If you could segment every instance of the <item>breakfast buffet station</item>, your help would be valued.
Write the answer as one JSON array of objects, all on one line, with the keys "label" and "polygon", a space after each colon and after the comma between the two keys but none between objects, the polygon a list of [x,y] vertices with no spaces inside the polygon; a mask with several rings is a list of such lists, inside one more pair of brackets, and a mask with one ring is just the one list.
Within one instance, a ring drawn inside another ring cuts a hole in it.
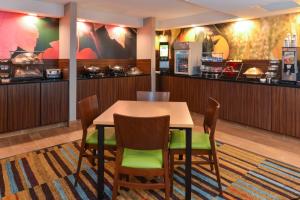
[{"label": "breakfast buffet station", "polygon": [[[276,24],[271,23],[272,17],[267,18],[250,20],[247,21],[219,24],[211,26],[195,27],[172,30],[157,31],[157,41],[169,46],[169,69],[157,67],[157,91],[170,91],[170,97],[172,101],[186,101],[191,111],[203,114],[209,97],[217,98],[221,105],[219,115],[222,119],[281,134],[300,138],[300,55],[296,32],[280,34],[274,44],[262,43],[259,39],[273,41],[269,32],[264,35],[254,35],[255,31],[261,31],[262,20],[267,26],[277,29]],[[279,21],[289,17],[293,19],[294,15],[277,17]],[[156,57],[159,61],[160,51],[157,47]]]}]

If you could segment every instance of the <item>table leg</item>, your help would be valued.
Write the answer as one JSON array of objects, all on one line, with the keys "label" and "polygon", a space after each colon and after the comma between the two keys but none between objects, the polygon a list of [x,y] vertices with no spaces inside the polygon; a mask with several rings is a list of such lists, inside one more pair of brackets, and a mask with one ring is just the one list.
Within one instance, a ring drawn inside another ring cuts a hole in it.
[{"label": "table leg", "polygon": [[104,198],[104,127],[100,125],[97,126],[98,134],[98,143],[99,147],[98,152],[98,179],[97,184],[98,198],[99,200],[103,200]]},{"label": "table leg", "polygon": [[192,161],[191,156],[192,147],[191,149],[192,132],[191,128],[187,128],[186,131],[186,151],[185,168],[185,198],[186,200],[190,200],[191,198],[191,159]]}]

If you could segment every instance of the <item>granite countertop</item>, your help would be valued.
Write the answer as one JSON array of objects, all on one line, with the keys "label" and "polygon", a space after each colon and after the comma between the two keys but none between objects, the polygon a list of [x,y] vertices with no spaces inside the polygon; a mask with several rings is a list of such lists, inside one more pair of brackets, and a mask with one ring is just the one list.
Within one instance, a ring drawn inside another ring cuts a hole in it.
[{"label": "granite countertop", "polygon": [[165,76],[170,76],[183,77],[199,79],[208,80],[217,81],[221,81],[234,82],[239,83],[252,84],[256,84],[270,86],[288,87],[295,88],[300,88],[300,84],[299,82],[296,84],[278,83],[269,83],[271,84],[266,83],[262,83],[256,80],[242,79],[237,80],[233,79],[220,78],[216,79],[212,78],[208,78],[202,77],[198,75],[189,75],[171,74],[158,74],[160,75]]},{"label": "granite countertop", "polygon": [[64,82],[69,80],[63,79],[34,79],[32,80],[12,80],[8,83],[4,83],[0,82],[0,85],[7,85],[22,84],[37,83],[42,83],[57,82]]},{"label": "granite countertop", "polygon": [[80,76],[76,79],[79,80],[84,80],[95,79],[99,79],[112,78],[116,78],[129,77],[144,76],[150,76],[150,74],[140,74],[136,75],[125,75],[111,76],[109,75],[101,77],[88,77]]}]

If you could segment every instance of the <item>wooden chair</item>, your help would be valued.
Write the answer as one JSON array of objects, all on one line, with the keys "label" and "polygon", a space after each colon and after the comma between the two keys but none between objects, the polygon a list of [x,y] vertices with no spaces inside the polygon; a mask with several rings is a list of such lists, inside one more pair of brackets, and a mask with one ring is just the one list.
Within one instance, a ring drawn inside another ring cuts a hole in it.
[{"label": "wooden chair", "polygon": [[166,101],[166,102],[170,100],[170,92],[160,92],[144,91],[137,91],[137,100],[140,101]]},{"label": "wooden chair", "polygon": [[[215,166],[216,175],[220,194],[222,194],[221,177],[220,178],[219,165],[215,142],[215,131],[220,105],[215,99],[209,98],[208,102],[208,106],[205,112],[203,125],[204,129],[204,133],[200,133],[194,132],[192,134],[192,155],[208,155],[209,161],[192,161],[193,164],[210,164],[211,171],[213,171],[213,166]],[[171,182],[171,192],[173,188],[173,180],[174,164],[184,163],[182,161],[174,162],[174,154],[185,154],[186,141],[185,140],[185,132],[181,130],[175,130],[171,132],[170,153],[170,160]]]},{"label": "wooden chair", "polygon": [[[133,117],[114,114],[114,118],[117,142],[117,147],[115,167],[113,190],[112,200],[116,199],[118,192],[118,188],[121,187],[137,189],[165,189],[165,199],[170,199],[170,189],[169,160],[168,155],[169,130],[170,116],[150,117]],[[119,179],[121,175],[130,177],[133,176],[156,177],[163,177],[163,181],[156,183],[145,183],[130,181],[130,179],[124,180]]]},{"label": "wooden chair", "polygon": [[[97,97],[98,96],[95,95],[88,97],[78,102],[78,106],[81,119],[82,128],[83,130],[83,134],[81,144],[81,146],[76,174],[75,186],[76,186],[78,181],[82,160],[83,157],[87,157],[92,164],[93,165],[95,165],[95,160],[97,157],[96,152],[98,148],[98,132],[99,131],[95,130],[89,132],[88,129],[93,123],[94,119],[99,116],[100,112],[99,110]],[[113,128],[105,128],[105,139],[104,144],[105,144],[104,148],[108,150],[115,150],[116,146],[116,142],[114,130]],[[93,153],[91,154],[86,152],[89,150]]]}]

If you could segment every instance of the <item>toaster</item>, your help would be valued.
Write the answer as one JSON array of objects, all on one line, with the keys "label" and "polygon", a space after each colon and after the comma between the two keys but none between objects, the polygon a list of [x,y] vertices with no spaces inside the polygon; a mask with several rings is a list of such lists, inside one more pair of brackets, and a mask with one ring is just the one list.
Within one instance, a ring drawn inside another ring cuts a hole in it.
[{"label": "toaster", "polygon": [[51,69],[46,69],[46,71],[45,75],[47,79],[57,79],[62,78],[62,76],[61,69],[58,69],[55,68]]}]

